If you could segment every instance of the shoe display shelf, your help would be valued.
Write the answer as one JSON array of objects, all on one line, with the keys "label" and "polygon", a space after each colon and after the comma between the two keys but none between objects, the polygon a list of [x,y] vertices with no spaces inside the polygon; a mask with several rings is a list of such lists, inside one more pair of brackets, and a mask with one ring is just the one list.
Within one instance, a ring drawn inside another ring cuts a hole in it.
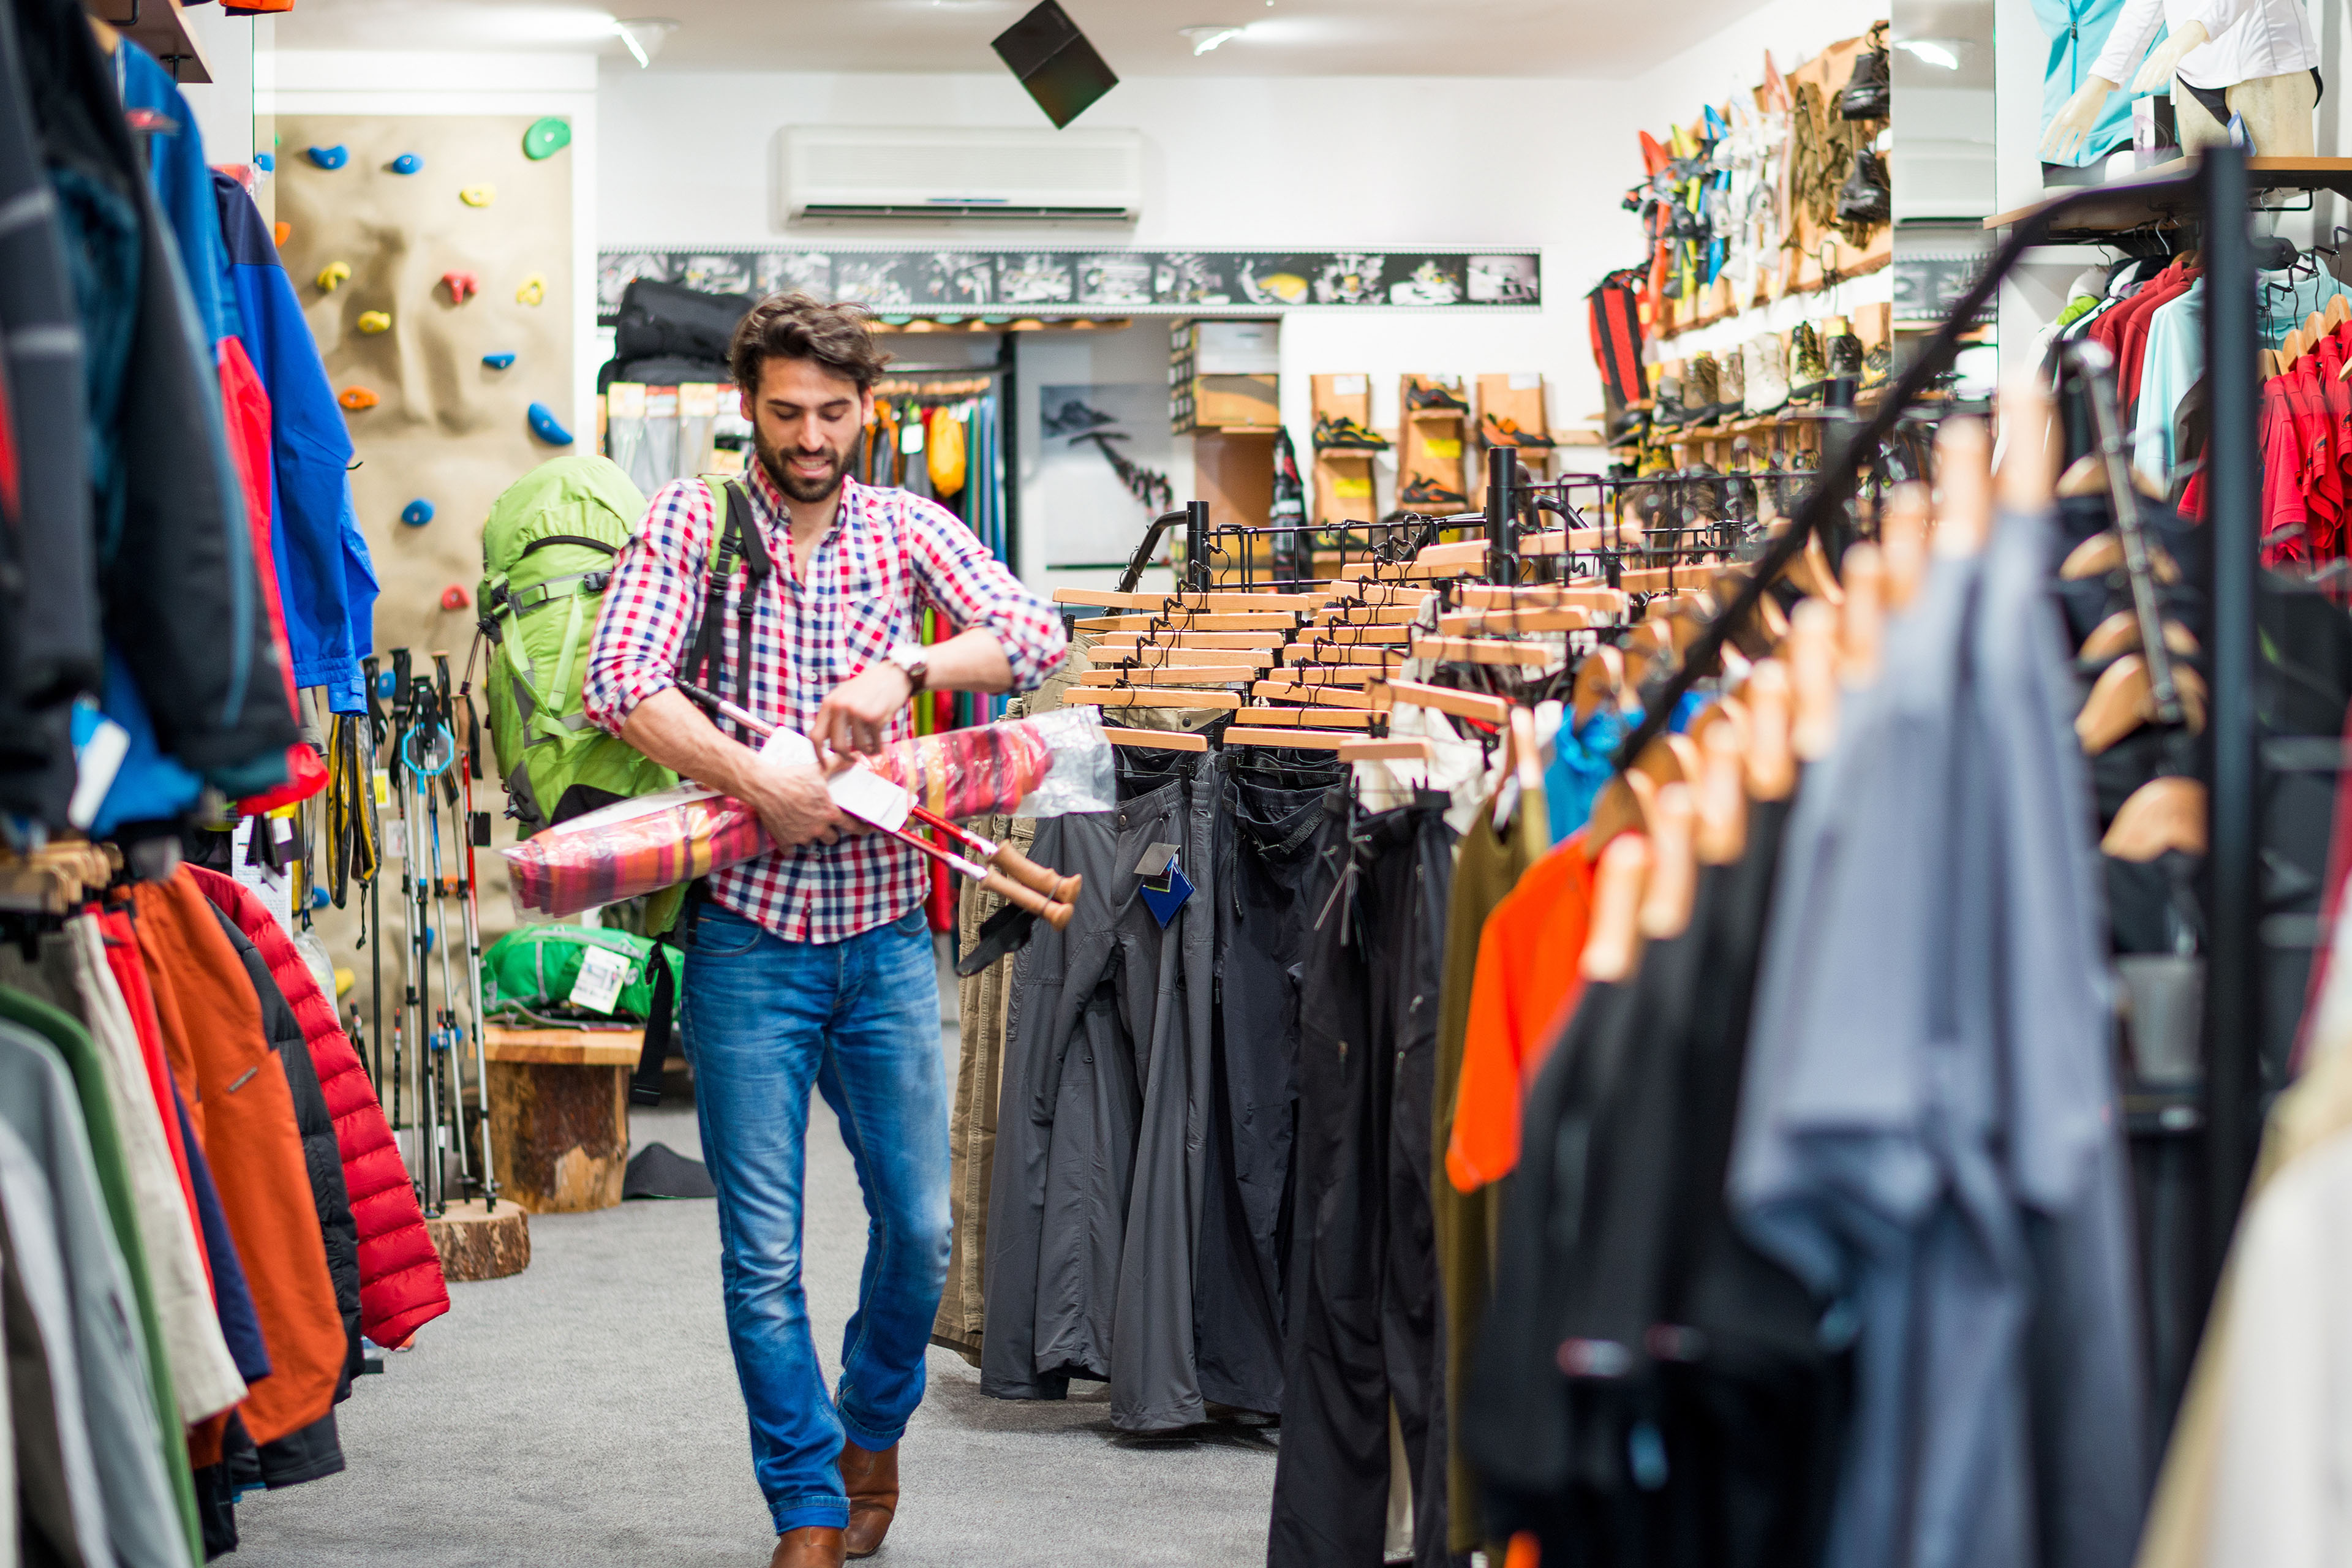
[{"label": "shoe display shelf", "polygon": [[[1374,522],[1380,513],[1375,491],[1378,450],[1318,446],[1313,453],[1308,513],[1319,528]],[[1343,419],[1366,431],[1371,428],[1370,377],[1364,374],[1323,374],[1310,377],[1312,418],[1318,432]]]},{"label": "shoe display shelf", "polygon": [[[1470,510],[1467,486],[1469,406],[1459,376],[1427,374],[1404,375],[1401,384],[1396,508],[1428,514]],[[1452,406],[1415,406],[1434,398],[1450,399]]]},{"label": "shoe display shelf", "polygon": [[[1549,426],[1543,376],[1536,372],[1480,374],[1475,379],[1476,442],[1480,458],[1473,465],[1470,498],[1473,508],[1484,509],[1486,467],[1483,453],[1496,444],[1510,444],[1517,452],[1518,464],[1535,482],[1549,480],[1556,444]],[[1501,443],[1497,434],[1524,437]]]}]

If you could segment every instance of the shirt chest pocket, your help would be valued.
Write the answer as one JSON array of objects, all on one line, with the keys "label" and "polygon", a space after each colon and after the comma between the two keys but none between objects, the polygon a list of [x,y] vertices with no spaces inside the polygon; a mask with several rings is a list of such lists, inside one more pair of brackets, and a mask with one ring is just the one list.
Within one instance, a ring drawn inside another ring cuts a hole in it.
[{"label": "shirt chest pocket", "polygon": [[840,626],[845,675],[881,658],[895,643],[911,638],[911,630],[900,626],[900,587],[891,574],[877,562],[845,561],[835,584],[835,609]]}]

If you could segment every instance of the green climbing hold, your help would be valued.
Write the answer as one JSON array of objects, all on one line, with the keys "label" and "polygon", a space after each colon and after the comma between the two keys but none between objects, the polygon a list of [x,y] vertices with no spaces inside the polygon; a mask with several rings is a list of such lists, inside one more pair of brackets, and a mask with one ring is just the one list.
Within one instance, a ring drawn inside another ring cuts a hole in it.
[{"label": "green climbing hold", "polygon": [[525,132],[522,146],[526,156],[534,161],[544,160],[569,144],[572,135],[568,121],[560,117],[549,116],[537,121]]}]

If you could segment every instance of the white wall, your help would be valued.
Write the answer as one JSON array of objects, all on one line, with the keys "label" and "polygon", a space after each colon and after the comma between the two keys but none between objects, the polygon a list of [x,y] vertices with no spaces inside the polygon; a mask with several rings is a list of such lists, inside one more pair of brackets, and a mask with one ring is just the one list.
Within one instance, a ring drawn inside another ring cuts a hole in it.
[{"label": "white wall", "polygon": [[[1705,102],[1722,103],[1736,94],[1745,94],[1763,80],[1763,56],[1769,50],[1775,65],[1785,73],[1832,44],[1863,34],[1874,23],[1889,19],[1888,0],[1772,0],[1633,80],[1634,101],[1643,106],[1637,123],[1657,134],[1672,122],[1687,122]],[[1661,25],[1671,26],[1671,11],[1664,13]]]}]

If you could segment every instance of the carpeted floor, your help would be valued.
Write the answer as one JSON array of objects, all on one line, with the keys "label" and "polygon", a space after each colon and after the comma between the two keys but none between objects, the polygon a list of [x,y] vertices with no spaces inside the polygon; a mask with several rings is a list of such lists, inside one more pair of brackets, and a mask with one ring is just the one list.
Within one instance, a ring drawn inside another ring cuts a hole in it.
[{"label": "carpeted floor", "polygon": [[[276,1494],[251,1495],[236,1511],[247,1568],[334,1568],[413,1564],[446,1568],[761,1568],[774,1540],[752,1472],[720,1306],[713,1204],[631,1202],[597,1215],[534,1216],[530,1268],[510,1279],[453,1287],[453,1309],[338,1409],[347,1472]],[[1002,1402],[981,1395],[977,1372],[953,1352],[929,1352],[929,1390],[903,1442],[904,1500],[877,1568],[1133,1564],[1189,1568],[1262,1563],[1274,1468],[1273,1443],[1254,1432],[1221,1430],[1201,1441],[1129,1447],[1112,1432],[1103,1386],[1077,1384],[1066,1403]],[[865,1220],[851,1162],[821,1101],[811,1119],[804,1274],[828,1378],[837,1373],[842,1327],[854,1306]],[[698,1155],[692,1110],[637,1112],[632,1139]]]}]

